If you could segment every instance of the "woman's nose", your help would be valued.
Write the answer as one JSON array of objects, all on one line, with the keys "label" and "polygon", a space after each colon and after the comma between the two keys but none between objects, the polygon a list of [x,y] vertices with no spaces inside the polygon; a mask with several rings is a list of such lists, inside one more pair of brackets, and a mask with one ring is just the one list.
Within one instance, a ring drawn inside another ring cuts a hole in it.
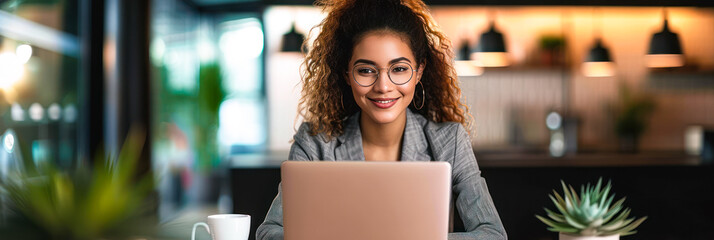
[{"label": "woman's nose", "polygon": [[374,85],[373,86],[373,90],[377,92],[389,92],[394,86],[394,85],[389,78],[387,72],[381,72],[378,76]]}]

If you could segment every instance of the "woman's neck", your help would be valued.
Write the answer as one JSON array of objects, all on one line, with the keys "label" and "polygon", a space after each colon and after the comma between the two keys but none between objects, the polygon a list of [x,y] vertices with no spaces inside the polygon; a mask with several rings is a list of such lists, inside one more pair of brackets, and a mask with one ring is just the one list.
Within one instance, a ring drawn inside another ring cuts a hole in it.
[{"label": "woman's neck", "polygon": [[399,161],[401,150],[401,144],[406,123],[406,114],[404,114],[399,117],[393,122],[384,124],[376,123],[363,114],[360,117],[360,126],[362,138],[362,142],[365,159],[369,161]]}]

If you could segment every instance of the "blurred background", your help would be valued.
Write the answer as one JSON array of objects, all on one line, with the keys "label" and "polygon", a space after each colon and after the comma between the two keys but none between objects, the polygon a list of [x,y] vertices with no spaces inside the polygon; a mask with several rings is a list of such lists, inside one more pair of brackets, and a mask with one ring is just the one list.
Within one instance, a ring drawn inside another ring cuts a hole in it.
[{"label": "blurred background", "polygon": [[[117,154],[132,126],[145,129],[147,138],[138,166],[139,172],[152,172],[156,181],[156,217],[165,228],[160,236],[185,238],[190,230],[181,224],[202,219],[210,212],[253,214],[253,230],[261,221],[278,188],[280,162],[287,159],[290,141],[301,120],[296,113],[300,90],[301,39],[313,39],[321,29],[315,27],[326,15],[309,0],[0,0],[0,131],[4,150],[0,155],[0,179],[34,165],[49,161],[64,170],[95,163],[94,156]],[[483,1],[444,0],[427,2],[436,21],[452,42],[462,96],[475,120],[470,130],[474,149],[508,233],[514,239],[550,239],[554,237],[534,218],[548,202],[547,195],[563,178],[577,184],[606,176],[629,201],[635,215],[650,215],[640,233],[626,239],[712,239],[714,234],[710,229],[712,208],[714,122],[714,3],[705,0],[615,1],[611,0]]]}]

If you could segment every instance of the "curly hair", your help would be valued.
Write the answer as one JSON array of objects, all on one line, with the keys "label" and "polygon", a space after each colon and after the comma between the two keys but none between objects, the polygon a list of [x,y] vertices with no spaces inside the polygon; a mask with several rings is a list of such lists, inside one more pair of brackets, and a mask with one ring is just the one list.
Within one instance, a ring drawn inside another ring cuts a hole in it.
[{"label": "curly hair", "polygon": [[420,0],[320,0],[316,4],[329,12],[327,17],[309,32],[321,27],[320,33],[314,41],[311,49],[306,55],[302,68],[302,94],[297,111],[310,126],[310,134],[314,135],[324,133],[328,140],[343,133],[343,120],[360,110],[353,98],[351,89],[347,82],[348,63],[355,45],[367,34],[376,31],[389,31],[404,37],[419,64],[425,64],[421,81],[425,95],[419,98],[416,92],[413,101],[425,103],[421,109],[416,109],[411,103],[408,108],[434,122],[457,122],[469,129],[472,119],[467,106],[460,101],[461,91],[458,85],[456,72],[453,66],[453,55],[451,43],[439,29],[430,15],[427,6]]}]

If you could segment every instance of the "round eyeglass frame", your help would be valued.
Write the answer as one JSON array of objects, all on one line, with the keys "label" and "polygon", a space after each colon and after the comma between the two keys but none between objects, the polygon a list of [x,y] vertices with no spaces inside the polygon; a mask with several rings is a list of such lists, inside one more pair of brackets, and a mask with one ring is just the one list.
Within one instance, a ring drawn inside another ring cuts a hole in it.
[{"label": "round eyeglass frame", "polygon": [[377,74],[371,84],[365,85],[362,84],[357,81],[354,72],[354,66],[352,71],[347,71],[347,73],[351,73],[354,82],[360,86],[365,87],[369,87],[375,84],[381,73],[381,69],[387,69],[391,70],[395,65],[400,64],[404,64],[408,65],[411,70],[411,74],[409,80],[408,80],[403,83],[396,83],[392,78],[388,71],[388,74],[387,72],[388,77],[393,84],[398,85],[402,85],[406,84],[412,80],[413,76],[416,71],[410,63],[404,62],[397,62],[399,63],[394,63],[392,64],[387,68],[379,68],[372,64],[365,63],[357,65],[355,66],[363,65],[367,65],[372,67],[377,70]]}]

